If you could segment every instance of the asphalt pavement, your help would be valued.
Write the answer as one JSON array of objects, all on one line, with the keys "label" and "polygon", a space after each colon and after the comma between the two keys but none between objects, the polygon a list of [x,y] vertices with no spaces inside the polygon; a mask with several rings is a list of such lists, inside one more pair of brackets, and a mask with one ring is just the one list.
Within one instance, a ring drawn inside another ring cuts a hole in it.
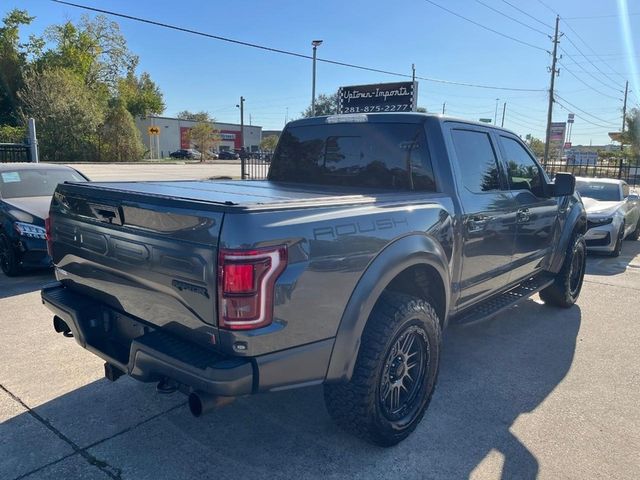
[{"label": "asphalt pavement", "polygon": [[[225,479],[229,478],[416,479],[636,479],[640,477],[640,342],[638,303],[640,296],[640,242],[625,241],[621,258],[590,256],[584,289],[577,305],[565,311],[546,306],[536,296],[482,324],[450,328],[445,335],[439,382],[428,412],[414,434],[398,446],[386,450],[366,444],[338,429],[328,417],[319,387],[247,397],[197,420],[190,415],[183,394],[158,395],[153,384],[142,384],[125,377],[112,384],[103,377],[103,361],[52,330],[51,313],[40,303],[39,288],[53,279],[49,272],[38,272],[15,279],[0,275],[0,479]],[[90,174],[93,178],[110,173]]]}]

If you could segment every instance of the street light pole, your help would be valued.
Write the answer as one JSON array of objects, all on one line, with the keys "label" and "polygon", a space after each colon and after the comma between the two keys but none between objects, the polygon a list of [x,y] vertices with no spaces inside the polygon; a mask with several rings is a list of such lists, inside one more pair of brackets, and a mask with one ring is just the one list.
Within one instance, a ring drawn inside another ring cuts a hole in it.
[{"label": "street light pole", "polygon": [[324,42],[321,40],[312,40],[313,51],[312,72],[312,116],[315,116],[316,111],[315,110],[315,103],[316,81],[316,63],[317,47],[321,45]]},{"label": "street light pole", "polygon": [[497,116],[498,108],[499,98],[496,98],[495,110],[494,117],[494,125],[498,124],[497,123]]},{"label": "street light pole", "polygon": [[242,95],[240,98],[240,104],[235,106],[240,109],[240,133],[241,155],[241,179],[244,180],[245,178],[245,162],[244,141],[244,103],[245,99]]}]

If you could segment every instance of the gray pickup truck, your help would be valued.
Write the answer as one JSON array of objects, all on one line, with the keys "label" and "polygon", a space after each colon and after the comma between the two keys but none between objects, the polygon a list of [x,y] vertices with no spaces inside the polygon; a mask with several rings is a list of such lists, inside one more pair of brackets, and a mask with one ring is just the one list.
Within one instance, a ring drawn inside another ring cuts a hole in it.
[{"label": "gray pickup truck", "polygon": [[570,308],[580,293],[584,274],[586,217],[571,174],[557,174],[553,183],[518,136],[501,128],[431,115],[402,113],[319,117],[290,122],[282,134],[270,167],[268,181],[190,181],[65,183],[56,189],[47,223],[47,235],[58,282],[42,291],[42,301],[54,314],[54,328],[105,360],[105,375],[113,381],[125,373],[144,382],[158,382],[158,391],[188,393],[190,410],[196,417],[236,396],[322,384],[329,414],[342,426],[372,443],[388,446],[402,441],[417,427],[429,403],[438,375],[442,333],[450,322],[474,322],[488,317],[537,292],[550,305]]}]

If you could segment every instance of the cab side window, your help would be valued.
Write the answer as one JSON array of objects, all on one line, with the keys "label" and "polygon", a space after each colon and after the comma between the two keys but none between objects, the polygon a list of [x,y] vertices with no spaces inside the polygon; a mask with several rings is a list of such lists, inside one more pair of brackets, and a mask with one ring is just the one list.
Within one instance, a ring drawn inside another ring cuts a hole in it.
[{"label": "cab side window", "polygon": [[469,130],[453,129],[451,133],[462,180],[466,189],[474,193],[502,190],[496,155],[493,148],[489,135],[485,132]]},{"label": "cab side window", "polygon": [[509,186],[513,190],[528,190],[537,195],[541,195],[543,184],[540,168],[534,161],[528,152],[519,142],[512,138],[500,136],[500,141],[502,145],[508,169]]}]

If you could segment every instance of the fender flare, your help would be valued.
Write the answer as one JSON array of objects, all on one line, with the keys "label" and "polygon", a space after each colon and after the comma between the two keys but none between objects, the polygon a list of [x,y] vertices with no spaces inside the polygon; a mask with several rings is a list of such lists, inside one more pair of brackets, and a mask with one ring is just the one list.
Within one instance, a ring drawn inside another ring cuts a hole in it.
[{"label": "fender flare", "polygon": [[549,264],[549,270],[553,273],[558,273],[562,267],[570,240],[576,228],[579,228],[582,234],[586,233],[587,227],[587,222],[585,209],[581,202],[577,201],[572,204],[564,222],[564,226]]},{"label": "fender flare", "polygon": [[442,247],[436,240],[422,233],[415,233],[397,239],[383,249],[369,264],[357,284],[344,310],[335,340],[326,376],[326,382],[345,382],[351,378],[360,347],[361,336],[371,312],[381,293],[398,274],[410,267],[417,265],[426,265],[434,268],[439,274],[445,288],[445,300],[444,311],[448,313],[450,293],[450,275],[447,257]]}]

